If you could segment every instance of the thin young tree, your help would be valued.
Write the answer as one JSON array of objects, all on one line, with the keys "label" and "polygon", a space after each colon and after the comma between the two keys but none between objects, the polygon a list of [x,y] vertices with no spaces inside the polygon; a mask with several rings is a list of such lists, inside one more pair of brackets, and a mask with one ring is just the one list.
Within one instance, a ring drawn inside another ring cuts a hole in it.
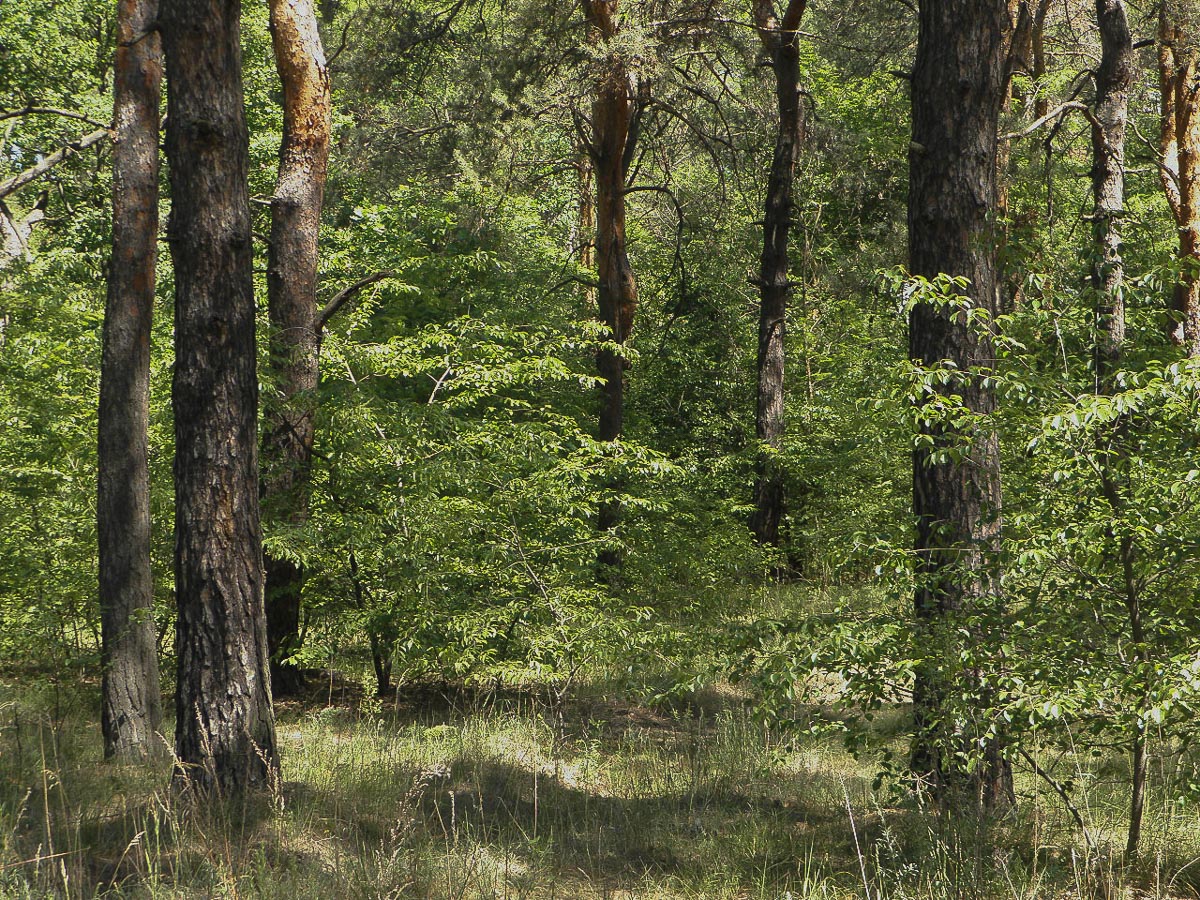
[{"label": "thin young tree", "polygon": [[242,90],[239,0],[165,0],[161,17],[169,92],[166,142],[172,198],[169,238],[175,273],[176,363],[172,394],[175,423],[177,718],[175,744],[181,784],[228,794],[268,785],[278,768],[266,642],[259,501],[255,327],[248,179],[248,140]]},{"label": "thin young tree", "polygon": [[752,530],[760,543],[777,547],[786,503],[784,474],[775,456],[781,447],[785,428],[785,402],[786,316],[790,290],[789,237],[792,219],[795,171],[805,126],[799,80],[799,26],[808,0],[789,0],[781,18],[772,0],[753,0],[751,11],[775,80],[777,121],[774,153],[766,190],[763,242],[758,279],[760,298],[757,363],[756,436],[765,449],[758,462]]},{"label": "thin young tree", "polygon": [[[584,0],[589,39],[602,54],[592,106],[590,153],[595,183],[595,262],[598,276],[597,301],[600,320],[610,329],[609,341],[619,347],[625,343],[632,331],[638,299],[637,283],[627,252],[626,223],[626,180],[634,139],[631,131],[636,99],[636,77],[629,69],[617,43],[622,27],[619,0]],[[597,369],[604,383],[598,427],[598,439],[607,442],[619,440],[623,431],[626,358],[616,349],[604,348],[597,354]],[[601,532],[613,528],[620,510],[614,500],[602,505],[599,524]],[[620,560],[616,551],[606,550],[601,555],[602,564],[613,565]]]},{"label": "thin young tree", "polygon": [[1200,356],[1200,92],[1196,85],[1200,63],[1200,6],[1193,0],[1163,0],[1159,8],[1159,24],[1157,40],[1161,102],[1161,121],[1160,125],[1161,179],[1178,231],[1180,271],[1174,293],[1169,333],[1173,342],[1184,347],[1189,356]]},{"label": "thin young tree", "polygon": [[163,63],[160,37],[156,30],[158,0],[120,0],[117,12],[117,43],[114,68],[114,120],[112,256],[109,268],[103,335],[98,424],[98,476],[97,521],[102,649],[102,727],[105,757],[143,758],[159,745],[155,736],[162,720],[158,658],[152,614],[153,594],[148,458],[148,432],[151,330],[155,294],[158,227],[160,89]]},{"label": "thin young tree", "polygon": [[[1095,296],[1095,387],[1097,394],[1111,394],[1116,390],[1115,375],[1123,359],[1126,338],[1126,317],[1123,293],[1122,220],[1125,210],[1125,158],[1130,96],[1134,85],[1136,59],[1124,0],[1096,0],[1096,13],[1101,43],[1101,63],[1096,72],[1096,94],[1090,115],[1093,161],[1091,177],[1093,194],[1091,283]],[[1097,454],[1101,490],[1117,524],[1128,515],[1129,452],[1128,447],[1128,416],[1117,416],[1105,436],[1106,446]],[[1135,577],[1137,550],[1133,532],[1127,525],[1116,525],[1116,554],[1122,577],[1119,593],[1126,609],[1133,652],[1143,668],[1149,666],[1139,578]],[[1146,737],[1135,712],[1131,756],[1130,818],[1126,846],[1127,859],[1137,855],[1143,818],[1147,772]]]},{"label": "thin young tree", "polygon": [[[996,233],[998,124],[1007,80],[1007,33],[1011,25],[1006,0],[922,0],[919,7],[918,46],[911,79],[912,127],[908,221],[910,274],[930,280],[946,275],[965,280],[962,293],[969,308],[993,315],[997,305]],[[999,543],[1001,494],[998,438],[986,423],[997,402],[988,380],[994,356],[990,337],[959,304],[918,297],[909,314],[909,353],[914,364],[933,367],[949,361],[957,375],[939,391],[955,394],[979,425],[968,431],[944,421],[931,421],[913,453],[913,505],[916,522],[917,587],[914,612],[920,629],[935,630],[948,619],[984,613],[998,604],[991,564]],[[951,692],[978,693],[982,676],[947,647],[947,659],[919,670],[914,688],[916,733],[911,763],[914,773],[945,795],[948,788],[970,789],[986,805],[1004,803],[1011,794],[1011,771],[994,740],[981,733],[987,725],[956,720],[947,707]],[[981,739],[983,759],[967,773],[958,762],[957,748],[978,752]]]},{"label": "thin young tree", "polygon": [[[331,126],[330,83],[315,10],[311,0],[270,0],[270,25],[276,65],[283,88],[283,130],[277,186],[271,201],[271,225],[267,273],[271,376],[279,396],[265,405],[265,432],[262,447],[263,513],[294,527],[308,520],[311,463],[319,374],[318,365],[317,282],[319,229],[327,171]],[[304,570],[295,560],[269,551],[265,553],[265,597],[273,689],[276,694],[293,693],[303,685],[302,671],[291,661],[300,644],[300,617]]]}]

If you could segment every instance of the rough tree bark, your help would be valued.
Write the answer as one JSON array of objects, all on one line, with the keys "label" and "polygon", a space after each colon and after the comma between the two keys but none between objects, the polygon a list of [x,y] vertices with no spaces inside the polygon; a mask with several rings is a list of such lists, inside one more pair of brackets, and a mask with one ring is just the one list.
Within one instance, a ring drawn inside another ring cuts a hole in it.
[{"label": "rough tree bark", "polygon": [[[998,123],[1006,82],[1006,32],[1009,22],[1006,0],[921,0],[918,45],[912,77],[912,140],[910,148],[909,257],[911,274],[931,279],[942,273],[967,279],[965,291],[973,307],[995,312],[997,300],[995,227]],[[1000,479],[998,438],[987,430],[965,435],[941,423],[929,428],[933,446],[913,451],[913,483],[918,588],[914,599],[918,625],[929,630],[958,612],[982,611],[998,603],[990,570],[1000,533]],[[993,740],[984,741],[983,762],[967,776],[947,754],[943,705],[949,680],[959,690],[978,690],[978,672],[939,675],[935,668],[919,671],[914,689],[916,732],[912,762],[913,771],[943,793],[947,787],[968,783],[985,805],[1004,803],[1011,795],[1011,772]],[[972,412],[986,418],[995,408],[994,392],[983,382],[994,364],[989,335],[969,326],[965,315],[933,302],[918,302],[910,313],[910,359],[924,366],[950,360],[962,375],[943,390],[957,394]],[[936,457],[936,452],[970,442],[963,459]],[[973,726],[961,725],[951,737],[969,747],[980,736],[960,732]]]},{"label": "rough tree bark", "polygon": [[175,439],[177,648],[178,664],[176,747],[181,785],[228,794],[268,785],[278,768],[266,644],[259,503],[254,299],[248,184],[248,136],[243,108],[239,0],[164,0],[161,18],[169,91],[166,143],[172,198],[169,238],[175,273],[176,364],[173,385]]},{"label": "rough tree bark", "polygon": [[789,238],[793,208],[795,170],[805,127],[799,84],[799,38],[797,31],[808,0],[790,0],[781,19],[777,14],[773,0],[753,0],[753,13],[758,33],[770,61],[776,84],[777,126],[774,153],[767,186],[764,215],[764,235],[758,280],[760,299],[757,364],[756,434],[765,451],[758,459],[752,529],[759,543],[778,547],[786,500],[784,474],[774,454],[781,448],[785,428],[784,397],[786,315],[791,286],[789,279]]},{"label": "rough tree bark", "polygon": [[[284,128],[276,190],[271,203],[271,229],[267,271],[271,374],[279,396],[265,406],[262,470],[263,514],[295,527],[308,520],[310,475],[318,381],[317,271],[319,229],[326,177],[331,127],[330,82],[312,0],[270,0],[270,25],[277,68],[283,87]],[[267,633],[274,693],[294,693],[304,685],[301,670],[290,661],[300,646],[300,616],[304,569],[293,561],[269,552],[265,553]]]},{"label": "rough tree bark", "polygon": [[121,0],[118,9],[114,83],[113,230],[103,337],[98,424],[98,482],[97,515],[102,652],[102,729],[106,757],[144,758],[158,748],[156,733],[162,722],[159,670],[152,612],[151,531],[148,461],[148,434],[151,326],[155,296],[158,225],[158,139],[162,61],[161,42],[156,30],[157,0]]},{"label": "rough tree bark", "polygon": [[1194,0],[1163,0],[1159,15],[1158,49],[1161,103],[1160,151],[1162,158],[1162,183],[1178,229],[1180,272],[1174,293],[1172,315],[1168,327],[1171,341],[1184,347],[1189,356],[1200,356],[1200,196],[1200,91],[1197,87],[1198,65],[1200,61],[1200,13]]},{"label": "rough tree bark", "polygon": [[[595,256],[598,278],[597,301],[600,320],[611,330],[610,341],[622,346],[632,332],[638,297],[636,279],[626,251],[626,179],[632,143],[631,130],[635,100],[634,80],[619,51],[613,48],[601,63],[592,110],[592,137],[589,148],[595,180],[595,211],[596,225]],[[614,350],[604,349],[597,354],[597,370],[604,383],[598,427],[598,439],[605,442],[618,440],[623,432],[626,360]],[[601,49],[612,44],[620,33],[619,0],[583,0],[590,40]],[[620,512],[616,501],[603,503],[598,521],[601,532],[613,528]],[[599,555],[602,566],[619,563],[619,554],[607,549]]]}]

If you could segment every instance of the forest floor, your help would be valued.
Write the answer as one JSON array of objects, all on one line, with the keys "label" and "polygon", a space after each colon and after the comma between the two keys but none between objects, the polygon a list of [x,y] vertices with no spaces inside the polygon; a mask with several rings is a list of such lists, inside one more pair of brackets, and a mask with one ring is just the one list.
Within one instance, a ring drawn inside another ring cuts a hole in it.
[{"label": "forest floor", "polygon": [[[708,690],[671,712],[608,697],[598,684],[563,699],[548,690],[486,691],[430,686],[401,692],[385,704],[338,678],[323,679],[305,700],[278,704],[283,779],[274,796],[250,809],[221,804],[187,809],[168,791],[170,759],[148,766],[120,766],[101,762],[97,687],[12,676],[0,678],[0,897],[134,897],[433,898],[460,900],[543,898],[729,898],[869,898],[1200,897],[1200,824],[1165,809],[1152,811],[1146,863],[1124,873],[1111,853],[1089,851],[1064,809],[1028,789],[1017,814],[990,823],[953,821],[923,808],[901,789],[874,788],[879,754],[849,755],[838,735],[786,738],[758,723],[734,689]],[[1084,809],[1092,836],[1103,846],[1120,840],[1123,793],[1097,781]],[[903,714],[899,709],[879,723],[874,743],[900,751]]]}]

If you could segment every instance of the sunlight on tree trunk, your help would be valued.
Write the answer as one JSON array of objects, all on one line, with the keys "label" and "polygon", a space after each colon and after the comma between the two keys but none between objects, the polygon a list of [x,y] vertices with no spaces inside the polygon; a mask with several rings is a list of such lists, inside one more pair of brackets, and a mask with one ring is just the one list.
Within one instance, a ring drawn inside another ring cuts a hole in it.
[{"label": "sunlight on tree trunk", "polygon": [[[265,404],[262,470],[263,513],[282,525],[301,526],[308,521],[311,465],[319,373],[319,346],[317,297],[318,242],[327,168],[331,126],[330,84],[312,0],[271,0],[270,23],[277,69],[283,86],[284,131],[276,190],[271,202],[271,237],[268,249],[268,302],[271,374],[278,394]],[[293,560],[267,550],[265,557],[267,623],[273,687],[277,695],[295,693],[304,683],[300,672],[290,658],[299,650],[301,596],[304,580],[303,567]]]},{"label": "sunlight on tree trunk", "polygon": [[113,227],[100,380],[97,521],[102,649],[102,728],[106,757],[143,758],[161,749],[157,735],[162,719],[159,671],[154,627],[148,439],[151,329],[155,296],[158,229],[160,87],[162,74],[161,42],[156,29],[157,0],[122,0],[118,8],[114,94]]},{"label": "sunlight on tree trunk", "polygon": [[259,501],[255,324],[248,183],[248,137],[243,105],[239,0],[168,0],[161,16],[169,89],[167,140],[172,196],[169,236],[175,271],[176,362],[172,394],[175,420],[176,572],[178,682],[175,750],[182,784],[229,794],[270,785],[278,769],[266,642]]}]

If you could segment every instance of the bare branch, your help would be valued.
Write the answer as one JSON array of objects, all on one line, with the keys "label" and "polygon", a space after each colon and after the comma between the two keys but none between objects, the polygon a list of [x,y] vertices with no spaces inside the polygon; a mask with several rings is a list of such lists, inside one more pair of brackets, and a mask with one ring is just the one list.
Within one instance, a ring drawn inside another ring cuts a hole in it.
[{"label": "bare branch", "polygon": [[75,142],[67,144],[53,153],[46,156],[34,166],[0,183],[0,199],[6,197],[45,174],[55,166],[73,154],[88,148],[110,136],[111,132],[109,128],[105,127],[87,135]]},{"label": "bare branch", "polygon": [[1005,134],[1000,137],[1004,140],[1011,140],[1023,138],[1031,134],[1044,125],[1071,110],[1090,111],[1088,105],[1082,102],[1073,100],[1062,104],[1038,119],[1021,131]]},{"label": "bare branch", "polygon": [[83,114],[69,110],[45,107],[27,106],[20,109],[0,111],[0,121],[23,117],[29,115],[52,115],[84,122],[99,128],[106,128],[111,127],[106,123],[93,119]]},{"label": "bare branch", "polygon": [[395,270],[383,270],[365,277],[341,290],[328,302],[317,316],[316,329],[318,333],[322,332],[331,318],[350,300],[365,288],[375,283],[398,276]]}]

